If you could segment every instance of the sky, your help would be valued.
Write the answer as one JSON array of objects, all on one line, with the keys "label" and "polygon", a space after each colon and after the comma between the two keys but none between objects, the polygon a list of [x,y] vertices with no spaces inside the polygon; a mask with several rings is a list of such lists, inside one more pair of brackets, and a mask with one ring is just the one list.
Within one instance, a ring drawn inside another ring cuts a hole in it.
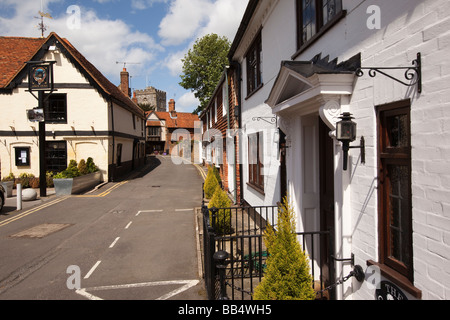
[{"label": "sky", "polygon": [[44,23],[47,28],[43,36],[53,32],[67,39],[114,84],[118,85],[120,73],[125,65],[129,72],[132,91],[152,86],[167,93],[167,100],[174,99],[176,103],[176,110],[180,112],[192,112],[199,104],[193,93],[179,85],[182,68],[182,59],[197,39],[207,34],[214,33],[228,38],[233,41],[249,0],[0,0],[0,36],[41,37],[41,32],[38,28],[40,11],[51,14],[52,19],[44,18]]}]

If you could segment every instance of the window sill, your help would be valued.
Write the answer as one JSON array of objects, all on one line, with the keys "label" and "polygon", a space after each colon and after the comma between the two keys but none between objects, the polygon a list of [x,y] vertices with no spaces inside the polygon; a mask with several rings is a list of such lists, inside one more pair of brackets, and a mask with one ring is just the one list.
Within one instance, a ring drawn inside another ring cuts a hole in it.
[{"label": "window sill", "polygon": [[264,189],[252,183],[248,182],[247,181],[247,185],[256,191],[264,196],[265,196],[265,194]]},{"label": "window sill", "polygon": [[262,84],[260,85],[254,90],[246,96],[245,100],[249,99],[251,97],[259,91],[264,85],[265,84]]},{"label": "window sill", "polygon": [[301,45],[297,51],[290,59],[294,60],[303,52],[309,47],[316,41],[331,28],[347,15],[347,10],[343,10],[339,13],[333,18],[325,25],[313,36],[307,41]]},{"label": "window sill", "polygon": [[416,288],[410,280],[403,275],[383,264],[375,262],[374,260],[369,260],[365,263],[369,266],[373,265],[379,267],[382,275],[391,281],[410,294],[415,298],[420,299],[422,298],[422,291]]}]

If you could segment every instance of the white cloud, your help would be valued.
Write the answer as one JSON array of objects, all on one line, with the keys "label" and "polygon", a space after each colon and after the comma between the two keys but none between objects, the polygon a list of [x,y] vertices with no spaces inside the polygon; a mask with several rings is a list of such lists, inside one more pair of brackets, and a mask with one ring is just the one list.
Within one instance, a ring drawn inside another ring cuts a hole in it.
[{"label": "white cloud", "polygon": [[160,23],[159,35],[162,39],[163,45],[179,45],[210,33],[216,33],[222,36],[227,36],[232,41],[236,33],[238,27],[249,0],[172,0],[169,12]]},{"label": "white cloud", "polygon": [[[94,11],[80,6],[79,24],[67,25],[68,19],[77,18],[71,12],[52,17],[55,19],[45,19],[45,23],[48,27],[47,36],[50,30],[56,32],[60,37],[66,38],[94,65],[107,77],[117,81],[122,66],[117,66],[116,61],[141,63],[138,65],[128,65],[129,73],[140,73],[149,68],[148,64],[154,61],[158,53],[164,51],[163,47],[158,44],[148,34],[133,30],[123,20],[111,20],[99,18]],[[35,37],[40,34],[34,27],[30,27],[29,20],[33,21],[36,14],[41,5],[34,0],[28,0],[17,2],[6,0],[10,6],[15,6],[16,14],[10,18],[0,18],[0,34],[15,36],[31,36]],[[55,2],[60,0],[48,0],[47,3]],[[104,2],[109,0],[96,0]],[[36,20],[36,25],[40,21]]]},{"label": "white cloud", "polygon": [[[132,9],[137,10],[144,10],[149,8],[152,7],[154,3],[166,3],[169,1],[167,0],[132,0],[131,3],[131,5]],[[109,1],[107,0],[99,0],[102,1]]]},{"label": "white cloud", "polygon": [[171,4],[169,13],[163,19],[160,24],[159,36],[163,39],[162,42],[165,45],[177,45],[181,44],[185,41],[191,39],[207,18],[207,14],[211,9],[211,3],[207,0],[174,0]]},{"label": "white cloud", "polygon": [[176,101],[176,110],[179,112],[186,112],[190,113],[200,105],[199,99],[195,98],[194,93],[190,92],[187,92]]}]

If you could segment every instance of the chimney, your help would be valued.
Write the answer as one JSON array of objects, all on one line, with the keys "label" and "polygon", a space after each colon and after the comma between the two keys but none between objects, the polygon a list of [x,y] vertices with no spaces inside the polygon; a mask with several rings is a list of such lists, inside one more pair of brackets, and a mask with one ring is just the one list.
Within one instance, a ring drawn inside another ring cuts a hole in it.
[{"label": "chimney", "polygon": [[169,102],[169,112],[171,112],[175,111],[175,103],[174,99],[171,99]]},{"label": "chimney", "polygon": [[138,104],[138,101],[136,95],[136,90],[135,92],[134,90],[133,95],[132,101],[137,104]]},{"label": "chimney", "polygon": [[120,74],[120,78],[121,80],[119,88],[127,97],[131,97],[131,91],[129,87],[129,74],[126,68],[123,68],[123,70]]}]

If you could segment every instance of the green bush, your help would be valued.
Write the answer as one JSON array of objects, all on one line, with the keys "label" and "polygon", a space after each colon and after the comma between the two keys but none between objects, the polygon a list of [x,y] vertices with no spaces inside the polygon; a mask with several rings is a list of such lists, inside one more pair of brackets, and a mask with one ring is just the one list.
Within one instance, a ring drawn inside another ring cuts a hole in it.
[{"label": "green bush", "polygon": [[219,184],[215,175],[213,171],[213,167],[209,167],[208,170],[207,176],[204,184],[204,188],[205,198],[207,199],[211,199],[213,196],[217,187]]},{"label": "green bush", "polygon": [[285,198],[282,205],[279,209],[277,223],[278,228],[276,232],[270,225],[266,230],[264,238],[268,253],[266,273],[262,281],[255,289],[253,298],[256,300],[311,300],[315,299],[315,292],[312,286],[312,277],[310,273],[309,260],[302,249],[298,241],[295,231],[295,222],[294,211],[288,202],[287,198]]},{"label": "green bush", "polygon": [[24,173],[20,174],[16,182],[16,184],[18,184],[20,183],[23,189],[33,187],[32,184],[32,180],[36,177],[32,174],[31,174]]},{"label": "green bush", "polygon": [[12,173],[11,173],[6,177],[5,177],[1,180],[2,182],[15,181],[15,175]]},{"label": "green bush", "polygon": [[83,159],[81,160],[80,161],[78,165],[78,169],[81,175],[85,175],[89,173],[87,165],[85,160]]},{"label": "green bush", "polygon": [[59,173],[54,176],[54,179],[60,179],[75,178],[82,175],[79,173],[77,162],[74,160],[70,160],[69,165],[65,170]]},{"label": "green bush", "polygon": [[99,171],[99,169],[95,164],[93,160],[93,158],[89,157],[86,162],[86,166],[87,166],[88,173],[93,173]]},{"label": "green bush", "polygon": [[217,186],[213,196],[211,200],[208,205],[208,208],[215,208],[219,209],[216,215],[214,223],[211,211],[210,212],[210,219],[211,223],[215,228],[216,234],[221,235],[226,234],[230,234],[232,230],[231,223],[231,209],[223,209],[231,207],[231,201],[228,197],[226,192],[219,186]]}]

